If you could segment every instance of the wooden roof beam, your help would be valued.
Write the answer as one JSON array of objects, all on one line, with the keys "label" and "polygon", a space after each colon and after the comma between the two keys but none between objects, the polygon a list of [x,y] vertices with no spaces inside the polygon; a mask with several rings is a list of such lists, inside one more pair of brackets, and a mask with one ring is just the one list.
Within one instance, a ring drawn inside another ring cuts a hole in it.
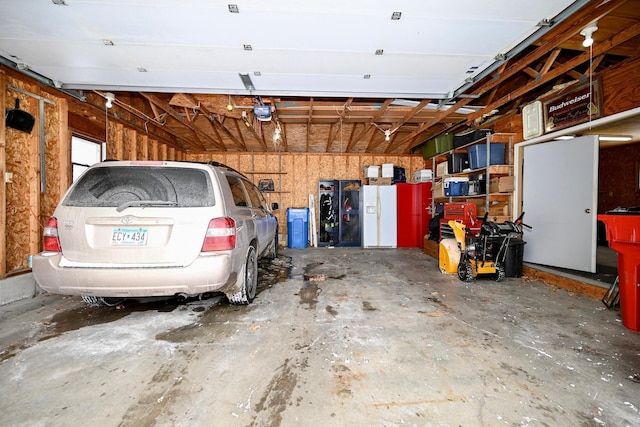
[{"label": "wooden roof beam", "polygon": [[[628,0],[612,0],[606,3],[601,3],[593,2],[588,8],[584,8],[577,13],[572,18],[572,23],[567,30],[560,32],[535,50],[514,63],[507,69],[501,68],[496,77],[492,79],[487,79],[486,82],[473,92],[478,95],[482,95],[489,91],[504,81],[531,66],[530,65],[546,55],[549,50],[556,48],[567,40],[580,32],[586,24],[600,19],[615,10]],[[456,110],[465,106],[470,102],[470,99],[463,98],[447,110],[438,115],[427,125],[425,130],[437,124]],[[474,119],[493,109],[485,107],[482,114],[477,113],[473,113]],[[474,122],[468,118],[467,123]],[[540,85],[534,85],[535,88]]]},{"label": "wooden roof beam", "polygon": [[[206,106],[201,103],[197,102],[194,96],[190,94],[183,94],[184,98],[195,105],[200,105],[196,108],[205,115],[208,121],[211,126],[212,130],[218,138],[220,145],[226,148],[222,138],[218,132],[220,130],[230,139],[231,139],[236,146],[245,151],[247,150],[246,146],[243,141],[239,141],[224,125],[223,123],[215,118],[216,115],[209,110]],[[195,115],[194,118],[195,121]]]},{"label": "wooden roof beam", "polygon": [[[519,88],[491,104],[486,106],[478,111],[467,116],[467,123],[470,123],[488,112],[501,107],[507,103],[520,97],[540,86],[564,74],[591,59],[590,52],[585,52],[550,71],[539,79],[531,82]],[[640,34],[640,23],[636,23],[617,34],[609,40],[599,42],[592,48],[593,56],[601,55],[615,47]]]},{"label": "wooden roof beam", "polygon": [[364,136],[373,125],[376,120],[384,114],[384,113],[389,107],[394,100],[394,99],[390,98],[385,100],[385,101],[369,123],[365,125],[362,131],[351,141],[347,147],[346,152],[350,152],[355,144]]},{"label": "wooden roof beam", "polygon": [[206,148],[199,138],[201,137],[213,145],[218,147],[224,151],[227,151],[225,146],[220,147],[220,144],[204,132],[190,124],[177,114],[169,104],[156,96],[148,93],[139,92],[139,94],[145,98],[151,103],[156,105],[170,116],[182,124],[194,134],[199,142],[201,142],[202,146]]}]

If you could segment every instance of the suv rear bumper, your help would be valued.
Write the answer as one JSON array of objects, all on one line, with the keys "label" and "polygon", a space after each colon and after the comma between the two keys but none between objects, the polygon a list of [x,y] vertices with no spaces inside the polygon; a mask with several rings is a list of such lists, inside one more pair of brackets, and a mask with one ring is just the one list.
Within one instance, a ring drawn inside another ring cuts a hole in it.
[{"label": "suv rear bumper", "polygon": [[33,256],[33,272],[36,280],[42,289],[51,293],[66,295],[87,295],[105,297],[135,297],[168,296],[179,294],[195,295],[208,292],[232,290],[237,280],[237,272],[242,271],[242,265],[233,265],[233,260],[240,258],[231,251],[205,253],[207,254],[199,256],[191,265],[176,267],[151,267],[101,268],[89,265],[85,267],[59,267],[62,255],[43,253]]}]

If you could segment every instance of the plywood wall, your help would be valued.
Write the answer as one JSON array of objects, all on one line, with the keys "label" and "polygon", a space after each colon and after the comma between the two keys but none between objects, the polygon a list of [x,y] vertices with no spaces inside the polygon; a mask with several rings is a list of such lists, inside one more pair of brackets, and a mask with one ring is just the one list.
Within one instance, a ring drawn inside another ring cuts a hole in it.
[{"label": "plywood wall", "polygon": [[316,203],[318,195],[318,181],[327,179],[344,180],[360,180],[365,184],[364,167],[389,163],[405,168],[408,180],[412,177],[414,172],[424,168],[424,161],[421,155],[373,155],[294,153],[218,153],[202,152],[187,154],[185,160],[202,162],[215,161],[225,164],[245,174],[256,184],[263,178],[273,179],[276,191],[272,193],[265,193],[269,202],[277,202],[281,208],[276,212],[279,222],[281,234],[286,235],[287,231],[286,209],[290,207],[309,207],[309,194],[313,195]]},{"label": "plywood wall", "polygon": [[[44,221],[52,213],[64,187],[64,181],[60,179],[60,170],[67,167],[64,147],[68,147],[66,128],[67,104],[41,91],[38,85],[7,77],[6,79],[4,109],[14,108],[16,98],[20,100],[20,109],[28,112],[36,118],[33,130],[28,133],[9,128],[5,128],[5,171],[13,174],[12,182],[4,184],[6,210],[5,231],[6,258],[2,268],[6,271],[12,271],[27,267],[27,256],[40,251],[40,242]],[[45,170],[41,172],[40,163],[40,130],[42,120],[44,129],[44,142],[46,153],[44,158]],[[53,103],[44,102],[44,116],[40,116],[40,97]],[[42,175],[46,179],[44,189],[40,188]]]},{"label": "plywood wall", "polygon": [[[2,213],[0,217],[0,243],[2,247],[0,254],[0,275],[12,272],[28,271],[28,256],[41,251],[41,237],[44,226],[72,181],[71,152],[71,141],[72,131],[69,126],[69,102],[78,102],[62,96],[52,95],[38,84],[27,79],[21,79],[0,71],[0,87],[2,94],[0,101],[3,111],[14,108],[16,97],[20,102],[20,109],[32,114],[36,120],[31,134],[4,127],[4,119],[0,128],[0,177],[4,177],[6,171],[13,174],[12,182],[6,184],[2,178],[0,198]],[[166,144],[119,121],[108,120],[106,156],[113,159],[132,159],[184,160],[185,152]],[[41,119],[44,130],[44,171],[40,171],[41,142],[40,131]],[[40,99],[44,100],[44,114],[40,117]],[[45,188],[41,188],[41,179],[44,175]]]}]

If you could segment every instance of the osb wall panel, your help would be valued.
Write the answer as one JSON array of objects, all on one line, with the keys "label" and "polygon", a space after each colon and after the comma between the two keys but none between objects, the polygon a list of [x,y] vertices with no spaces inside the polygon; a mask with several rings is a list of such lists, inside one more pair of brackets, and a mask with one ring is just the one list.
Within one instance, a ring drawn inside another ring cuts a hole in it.
[{"label": "osb wall panel", "polygon": [[147,139],[146,135],[142,135],[135,131],[136,149],[136,160],[145,160],[149,159],[148,152],[148,148]]},{"label": "osb wall panel", "polygon": [[173,160],[169,158],[168,157],[167,153],[168,155],[167,145],[163,143],[158,143],[158,156],[160,160]]},{"label": "osb wall panel", "polygon": [[269,202],[277,202],[281,208],[275,213],[279,220],[280,232],[285,237],[287,233],[286,208],[308,207],[310,193],[313,197],[317,205],[318,181],[329,179],[358,179],[365,183],[364,179],[363,168],[372,165],[380,165],[384,163],[391,163],[405,168],[408,180],[412,177],[414,172],[424,168],[424,161],[420,155],[376,155],[293,153],[209,153],[200,152],[185,154],[185,160],[205,162],[211,160],[225,164],[245,174],[256,184],[263,178],[269,178],[274,180],[275,193],[265,193]]},{"label": "osb wall panel", "polygon": [[106,157],[109,159],[117,159],[119,160],[124,158],[124,126],[119,123],[115,124],[110,124],[108,131],[109,136],[108,141],[106,145]]},{"label": "osb wall panel", "polygon": [[[7,236],[6,217],[6,184],[3,178],[0,182],[1,189],[0,192],[0,274],[4,274],[6,271],[6,240]],[[0,119],[0,177],[4,177],[6,170],[6,144],[5,121]],[[3,114],[6,106],[6,76],[4,71],[0,70],[0,105],[3,109]]]},{"label": "osb wall panel", "polygon": [[121,159],[124,160],[135,160],[136,145],[135,142],[135,131],[128,129],[123,129],[122,133],[123,147],[123,151]]},{"label": "osb wall panel", "polygon": [[152,160],[159,160],[158,147],[158,141],[154,139],[152,139],[148,142],[150,142],[149,146],[150,148],[149,159]]},{"label": "osb wall panel", "polygon": [[[7,271],[11,271],[26,267],[28,255],[39,231],[38,219],[40,186],[39,173],[39,101],[31,96],[8,90],[4,108],[9,109],[14,108],[16,97],[20,102],[20,109],[33,115],[36,120],[33,131],[29,134],[8,128],[6,130],[6,171],[13,173],[13,182],[6,185],[6,251],[7,255],[6,264]],[[39,89],[35,86],[9,78],[6,83],[35,94]]]},{"label": "osb wall panel", "polygon": [[[71,183],[71,166],[70,162],[71,150],[71,136],[68,130],[68,103],[66,99],[59,99],[51,98],[57,105],[45,104],[45,177],[46,187],[45,192],[41,195],[40,224],[45,224],[47,220],[52,214],[67,188]],[[30,253],[37,253],[40,249],[40,230],[38,229],[37,238],[30,249]]]}]

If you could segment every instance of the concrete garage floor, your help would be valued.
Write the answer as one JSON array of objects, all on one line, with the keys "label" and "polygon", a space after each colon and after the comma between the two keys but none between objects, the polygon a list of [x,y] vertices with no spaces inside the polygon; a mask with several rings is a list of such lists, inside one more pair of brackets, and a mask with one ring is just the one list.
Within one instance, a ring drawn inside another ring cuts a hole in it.
[{"label": "concrete garage floor", "polygon": [[7,426],[463,426],[640,426],[640,335],[621,325],[619,312],[606,310],[600,301],[528,279],[512,278],[497,283],[485,278],[469,284],[438,272],[437,261],[413,249],[319,248],[286,251],[274,264],[264,264],[260,292],[253,305],[242,307],[230,306],[221,296],[180,304],[175,301],[130,302],[120,310],[85,307],[79,298],[44,295],[0,307],[0,425]]}]

